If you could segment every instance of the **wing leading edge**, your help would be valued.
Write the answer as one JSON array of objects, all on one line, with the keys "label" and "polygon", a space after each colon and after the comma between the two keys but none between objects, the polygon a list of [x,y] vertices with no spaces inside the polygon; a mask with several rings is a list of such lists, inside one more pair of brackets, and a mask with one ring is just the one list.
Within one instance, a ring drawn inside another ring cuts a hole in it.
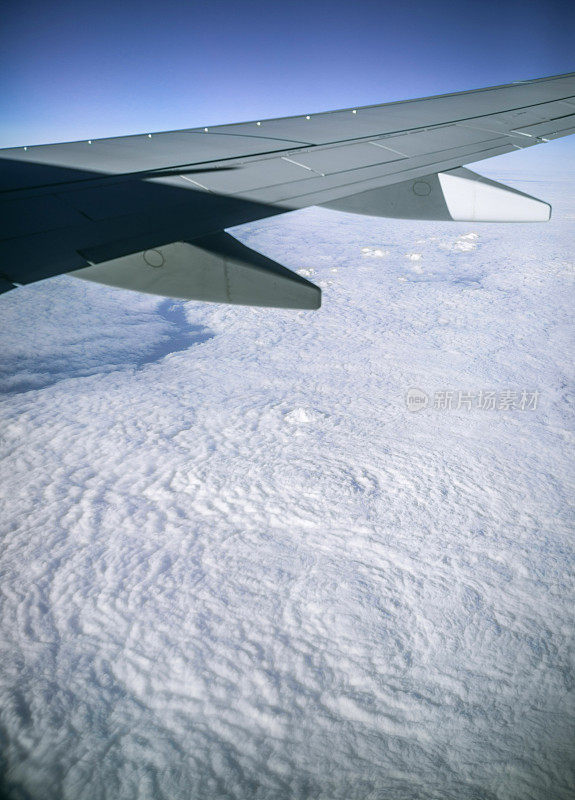
[{"label": "wing leading edge", "polygon": [[[223,302],[304,308],[319,308],[319,290],[285,268],[242,246],[234,249],[224,228],[313,204],[363,214],[428,219],[491,221],[544,221],[551,214],[549,205],[463,169],[465,164],[542,143],[575,132],[575,73],[430,98],[309,115],[139,136],[0,150],[0,291],[65,272],[109,284],[161,294]],[[154,249],[163,254],[163,265],[150,265],[143,256]]]}]

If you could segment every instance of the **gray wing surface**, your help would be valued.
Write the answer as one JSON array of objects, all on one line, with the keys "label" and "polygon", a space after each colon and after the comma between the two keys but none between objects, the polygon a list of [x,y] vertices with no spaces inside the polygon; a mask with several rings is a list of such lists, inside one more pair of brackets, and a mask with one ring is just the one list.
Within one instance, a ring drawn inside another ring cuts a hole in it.
[{"label": "gray wing surface", "polygon": [[311,205],[321,205],[362,214],[428,219],[471,219],[477,221],[543,221],[549,218],[549,205],[465,170],[464,165],[575,133],[575,73],[566,75],[441,96],[338,111],[178,131],[0,150],[0,290],[67,272],[86,279],[170,296],[254,305],[306,308],[319,307],[319,290],[299,276],[243,246],[234,246],[224,228]]}]

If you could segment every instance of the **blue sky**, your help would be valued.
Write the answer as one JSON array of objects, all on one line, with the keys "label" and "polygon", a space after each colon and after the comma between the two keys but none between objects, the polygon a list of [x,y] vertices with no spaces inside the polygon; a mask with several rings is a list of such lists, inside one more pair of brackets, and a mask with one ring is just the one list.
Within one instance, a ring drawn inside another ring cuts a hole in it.
[{"label": "blue sky", "polygon": [[0,44],[0,147],[170,129],[374,103],[466,89],[567,72],[574,68],[572,34],[575,18],[566,1],[528,5],[522,2],[420,2],[392,3],[358,0],[353,3],[293,0],[289,3],[176,0],[125,2],[79,0],[75,3],[4,2]]}]

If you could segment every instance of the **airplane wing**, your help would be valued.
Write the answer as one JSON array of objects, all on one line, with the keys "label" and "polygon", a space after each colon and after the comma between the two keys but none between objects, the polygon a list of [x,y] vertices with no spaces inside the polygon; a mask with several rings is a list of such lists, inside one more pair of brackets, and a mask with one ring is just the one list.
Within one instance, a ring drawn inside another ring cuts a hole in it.
[{"label": "airplane wing", "polygon": [[0,150],[0,291],[63,273],[110,285],[187,299],[294,308],[319,308],[321,290],[304,278],[239,243],[224,230],[229,227],[315,204],[362,214],[407,218],[486,221],[544,221],[550,217],[550,207],[541,201],[465,170],[464,165],[575,133],[575,73],[564,75],[421,99],[289,117],[167,132]]}]

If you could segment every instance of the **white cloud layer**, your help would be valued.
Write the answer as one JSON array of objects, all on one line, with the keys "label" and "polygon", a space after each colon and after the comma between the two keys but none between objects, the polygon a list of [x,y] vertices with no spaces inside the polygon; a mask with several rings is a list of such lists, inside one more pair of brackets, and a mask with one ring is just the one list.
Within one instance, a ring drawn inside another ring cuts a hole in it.
[{"label": "white cloud layer", "polygon": [[[240,239],[321,284],[325,298],[320,312],[279,311],[163,301],[60,277],[1,297],[2,351],[8,354],[2,384],[2,626],[0,642],[0,731],[5,793],[36,800],[181,799],[492,800],[567,799],[574,789],[573,624],[575,558],[568,514],[573,441],[569,413],[573,284],[573,186],[560,181],[516,186],[555,202],[549,225],[476,226],[362,218],[314,208],[237,229]],[[405,395],[410,386],[424,391],[539,390],[536,410],[406,410]]]}]

